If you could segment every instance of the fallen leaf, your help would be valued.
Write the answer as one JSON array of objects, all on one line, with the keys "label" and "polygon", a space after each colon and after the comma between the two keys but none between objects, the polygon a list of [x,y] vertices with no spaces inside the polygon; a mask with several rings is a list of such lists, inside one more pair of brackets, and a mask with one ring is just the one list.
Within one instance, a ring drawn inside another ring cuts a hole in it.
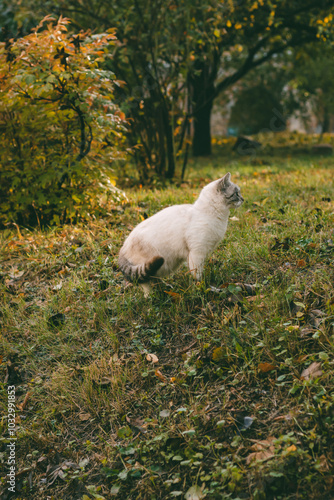
[{"label": "fallen leaf", "polygon": [[199,485],[194,485],[189,488],[185,495],[185,499],[188,500],[200,500],[205,498],[205,496],[202,489]]},{"label": "fallen leaf", "polygon": [[22,404],[18,405],[18,410],[19,408],[22,412],[24,410],[27,404],[31,394],[32,393],[28,391],[26,395]]},{"label": "fallen leaf", "polygon": [[58,272],[58,275],[63,276],[69,275],[70,274],[70,270],[66,267],[64,268]]},{"label": "fallen leaf", "polygon": [[160,370],[155,370],[155,374],[162,382],[166,382],[166,378],[165,377],[161,372]]},{"label": "fallen leaf", "polygon": [[213,361],[217,361],[221,360],[224,356],[224,352],[222,348],[223,347],[218,347],[216,348],[215,348],[212,354],[212,357]]},{"label": "fallen leaf", "polygon": [[158,358],[155,354],[147,354],[146,358],[147,360],[148,361],[154,363],[152,364],[158,363],[159,359]]},{"label": "fallen leaf", "polygon": [[275,453],[275,448],[273,442],[276,438],[270,437],[266,440],[257,441],[251,448],[254,452],[249,455],[246,460],[246,463],[249,465],[251,462],[260,460],[262,461],[267,460],[273,457]]},{"label": "fallen leaf", "polygon": [[266,373],[272,371],[276,369],[276,366],[270,363],[266,362],[262,363],[259,363],[258,367],[259,369],[262,373]]},{"label": "fallen leaf", "polygon": [[58,284],[53,286],[52,289],[52,290],[56,290],[54,291],[62,289],[62,282],[61,282]]},{"label": "fallen leaf", "polygon": [[306,266],[307,264],[305,260],[303,259],[299,260],[297,263],[297,267],[301,268]]},{"label": "fallen leaf", "polygon": [[288,453],[296,451],[297,449],[295,445],[292,445],[288,447],[285,451]]},{"label": "fallen leaf", "polygon": [[310,314],[314,316],[315,317],[322,317],[326,316],[326,313],[318,309],[314,309],[310,311]]},{"label": "fallen leaf", "polygon": [[239,217],[233,216],[228,219],[231,221],[238,221],[241,219],[237,218]]},{"label": "fallen leaf", "polygon": [[171,296],[174,300],[182,298],[181,297],[181,295],[179,293],[171,291],[166,291],[165,289],[165,293]]},{"label": "fallen leaf", "polygon": [[329,471],[330,470],[330,466],[326,456],[325,455],[321,455],[318,460],[319,462],[320,468],[319,470],[323,472]]},{"label": "fallen leaf", "polygon": [[18,269],[14,268],[13,268],[11,272],[10,271],[9,276],[13,279],[18,279],[22,277],[25,271],[19,271]]},{"label": "fallen leaf", "polygon": [[126,421],[132,426],[139,430],[140,432],[145,433],[148,431],[146,429],[147,425],[147,424],[144,419],[138,418],[140,417],[134,418],[129,418],[127,415],[126,417]]},{"label": "fallen leaf", "polygon": [[304,380],[307,380],[317,378],[321,376],[322,375],[321,364],[320,362],[314,362],[307,368],[302,371],[301,376]]},{"label": "fallen leaf", "polygon": [[170,411],[168,410],[162,410],[161,412],[160,410],[159,416],[163,418],[166,418],[170,416]]},{"label": "fallen leaf", "polygon": [[78,415],[80,420],[82,421],[86,421],[90,419],[91,417],[92,416],[88,413],[81,413]]},{"label": "fallen leaf", "polygon": [[250,302],[256,301],[258,298],[262,299],[265,297],[263,296],[265,295],[261,294],[257,296],[252,296],[246,297],[246,300]]}]

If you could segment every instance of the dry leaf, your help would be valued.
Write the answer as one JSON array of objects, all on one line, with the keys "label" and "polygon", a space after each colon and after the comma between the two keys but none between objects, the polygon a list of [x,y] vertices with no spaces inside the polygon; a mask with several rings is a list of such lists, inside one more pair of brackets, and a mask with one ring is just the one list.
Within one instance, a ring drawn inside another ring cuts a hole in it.
[{"label": "dry leaf", "polygon": [[310,311],[310,315],[311,314],[315,317],[322,317],[326,316],[326,313],[318,309],[314,309]]},{"label": "dry leaf", "polygon": [[315,331],[315,329],[307,326],[306,327],[300,330],[300,336],[302,337],[306,337],[312,335]]},{"label": "dry leaf", "polygon": [[13,279],[18,279],[22,277],[25,271],[20,271],[16,268],[13,268],[11,272],[9,272],[9,276]]},{"label": "dry leaf", "polygon": [[266,362],[262,363],[259,363],[258,367],[259,369],[262,373],[266,373],[272,371],[276,369],[276,366],[270,363]]},{"label": "dry leaf", "polygon": [[126,417],[126,421],[131,425],[140,431],[140,432],[145,433],[147,432],[146,428],[148,424],[145,421],[145,420],[138,417],[136,418],[129,418],[127,415]]},{"label": "dry leaf", "polygon": [[18,410],[19,408],[22,412],[24,410],[27,404],[31,394],[31,392],[27,392],[27,393],[22,404],[18,405]]},{"label": "dry leaf", "polygon": [[188,490],[185,495],[185,499],[188,500],[199,500],[204,499],[206,495],[203,494],[203,488],[198,485],[194,485],[196,486],[191,486]]},{"label": "dry leaf", "polygon": [[91,417],[92,416],[88,413],[81,413],[78,415],[80,420],[82,421],[86,421],[90,419]]},{"label": "dry leaf", "polygon": [[166,378],[165,377],[161,372],[160,370],[155,370],[155,374],[162,382],[166,382]]},{"label": "dry leaf", "polygon": [[155,354],[147,354],[146,358],[147,360],[148,361],[154,363],[152,364],[158,363],[159,359],[158,358]]},{"label": "dry leaf", "polygon": [[298,261],[297,264],[298,267],[305,267],[307,264],[305,260],[303,259],[302,259]]},{"label": "dry leaf", "polygon": [[170,416],[170,410],[165,410],[167,409],[160,411],[159,416],[163,418],[166,418]]},{"label": "dry leaf", "polygon": [[320,362],[313,362],[308,368],[304,369],[302,373],[301,374],[301,378],[304,378],[302,379],[307,380],[317,378],[321,376],[322,375],[321,364]]},{"label": "dry leaf", "polygon": [[179,293],[171,291],[166,291],[165,289],[165,293],[169,295],[175,300],[177,300],[181,298],[181,295]]},{"label": "dry leaf", "polygon": [[255,451],[247,456],[246,463],[249,464],[254,461],[263,460],[261,461],[267,460],[273,457],[275,453],[275,448],[272,442],[277,438],[270,437],[266,440],[258,441],[250,448]]}]

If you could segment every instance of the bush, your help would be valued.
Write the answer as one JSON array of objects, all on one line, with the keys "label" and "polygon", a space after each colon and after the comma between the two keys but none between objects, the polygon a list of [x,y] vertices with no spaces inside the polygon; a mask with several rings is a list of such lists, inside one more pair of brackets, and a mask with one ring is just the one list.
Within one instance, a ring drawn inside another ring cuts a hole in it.
[{"label": "bush", "polygon": [[98,209],[100,193],[114,193],[114,179],[111,167],[114,160],[124,157],[123,134],[125,123],[125,116],[113,101],[113,92],[115,85],[120,85],[112,72],[101,69],[101,63],[111,56],[111,49],[117,43],[113,30],[105,34],[93,35],[83,32],[74,37],[67,34],[68,19],[61,18],[56,22],[48,16],[28,35],[15,41],[11,40],[0,44],[0,79],[1,83],[0,124],[2,139],[0,154],[0,221],[2,225],[10,221],[31,225],[37,222],[43,224],[62,222],[86,216]]}]

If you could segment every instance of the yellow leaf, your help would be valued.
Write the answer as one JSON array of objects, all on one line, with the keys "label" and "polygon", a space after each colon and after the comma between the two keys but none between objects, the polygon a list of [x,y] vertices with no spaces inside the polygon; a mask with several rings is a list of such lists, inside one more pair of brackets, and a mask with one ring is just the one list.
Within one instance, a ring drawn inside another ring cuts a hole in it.
[{"label": "yellow leaf", "polygon": [[222,359],[224,355],[224,353],[222,347],[217,347],[219,348],[214,349],[212,356],[212,358],[214,361],[218,361]]},{"label": "yellow leaf", "polygon": [[290,453],[291,452],[296,451],[297,449],[295,445],[293,445],[289,446],[286,450],[286,452]]},{"label": "yellow leaf", "polygon": [[214,36],[217,38],[221,37],[220,36],[220,30],[216,29],[214,31]]},{"label": "yellow leaf", "polygon": [[232,25],[231,21],[229,19],[226,24],[226,26],[230,28]]}]

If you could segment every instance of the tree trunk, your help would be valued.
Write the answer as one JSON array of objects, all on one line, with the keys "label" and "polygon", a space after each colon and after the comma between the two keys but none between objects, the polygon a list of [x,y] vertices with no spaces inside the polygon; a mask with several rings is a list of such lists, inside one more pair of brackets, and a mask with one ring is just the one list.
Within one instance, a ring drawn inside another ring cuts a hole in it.
[{"label": "tree trunk", "polygon": [[207,156],[211,154],[211,132],[210,123],[211,113],[215,91],[214,84],[213,86],[215,72],[212,72],[209,65],[205,61],[198,59],[195,64],[194,71],[190,78],[191,98],[192,102],[194,122],[193,153],[194,156]]},{"label": "tree trunk", "polygon": [[194,113],[194,125],[193,148],[193,155],[197,157],[200,156],[207,156],[211,155],[211,122],[210,124],[212,105],[212,101],[204,104],[197,109]]},{"label": "tree trunk", "polygon": [[328,133],[330,128],[330,118],[329,114],[328,109],[329,108],[325,107],[323,117],[322,127],[322,131],[321,134]]}]

